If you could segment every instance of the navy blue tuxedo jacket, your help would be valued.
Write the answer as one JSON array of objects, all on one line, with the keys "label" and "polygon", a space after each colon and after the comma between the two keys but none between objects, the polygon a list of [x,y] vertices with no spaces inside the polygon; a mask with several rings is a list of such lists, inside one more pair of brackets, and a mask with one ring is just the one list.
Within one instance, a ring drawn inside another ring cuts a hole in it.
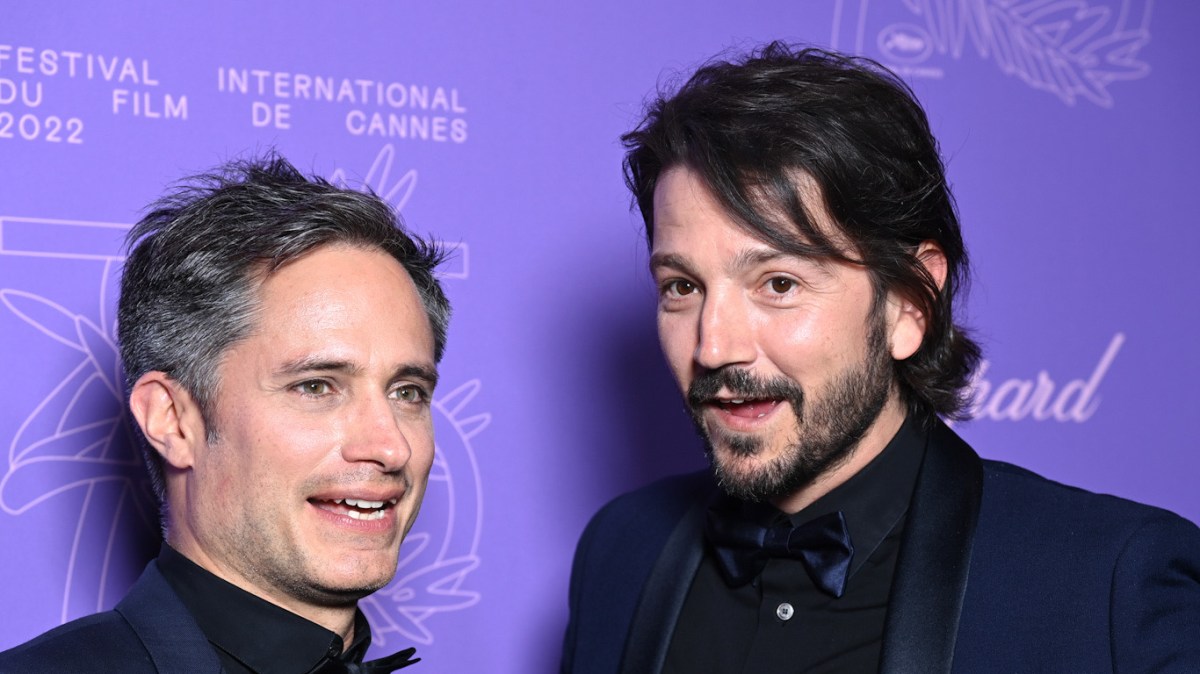
[{"label": "navy blue tuxedo jacket", "polygon": [[126,596],[113,610],[85,617],[60,626],[26,643],[0,654],[0,674],[48,674],[102,672],[130,674],[218,674],[223,671],[218,657],[194,619],[152,561]]},{"label": "navy blue tuxedo jacket", "polygon": [[[1168,511],[1057,484],[1009,464],[981,460],[956,434],[939,422],[931,433],[907,518],[886,619],[880,671],[889,674],[951,672],[1200,672],[1200,529]],[[569,674],[659,673],[688,589],[703,554],[703,520],[708,499],[716,487],[706,472],[665,480],[612,501],[591,520],[580,541],[571,575],[570,612],[562,669]]]}]

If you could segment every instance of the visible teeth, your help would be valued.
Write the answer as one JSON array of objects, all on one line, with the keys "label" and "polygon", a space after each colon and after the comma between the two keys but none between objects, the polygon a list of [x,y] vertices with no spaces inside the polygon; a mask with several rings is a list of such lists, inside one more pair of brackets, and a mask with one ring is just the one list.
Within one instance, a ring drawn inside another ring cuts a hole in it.
[{"label": "visible teeth", "polygon": [[735,399],[728,401],[732,404],[742,404],[746,401],[743,399]]},{"label": "visible teeth", "polygon": [[378,510],[366,513],[360,512],[355,510],[351,510],[346,513],[351,519],[366,520],[375,520],[383,518],[386,513],[382,510]]},{"label": "visible teeth", "polygon": [[331,501],[336,504],[343,504],[348,506],[366,509],[377,509],[382,508],[385,504],[394,505],[398,502],[398,498],[392,498],[385,502],[381,501],[371,501],[360,499],[347,498],[347,499],[338,498]]}]

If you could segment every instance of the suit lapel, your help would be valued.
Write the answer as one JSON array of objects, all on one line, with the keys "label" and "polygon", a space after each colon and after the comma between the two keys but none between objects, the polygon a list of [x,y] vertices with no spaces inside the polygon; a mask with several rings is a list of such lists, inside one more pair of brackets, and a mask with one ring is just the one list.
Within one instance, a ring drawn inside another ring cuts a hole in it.
[{"label": "suit lapel", "polygon": [[215,674],[223,671],[218,658],[194,619],[157,568],[156,562],[151,562],[130,591],[115,609],[131,626],[149,653],[157,671],[164,674],[197,672]]},{"label": "suit lapel", "polygon": [[701,562],[703,553],[703,524],[708,498],[696,498],[692,507],[686,512],[670,535],[646,583],[632,622],[620,671],[626,674],[646,674],[661,672],[675,627],[693,578]]},{"label": "suit lapel", "polygon": [[967,582],[972,546],[982,493],[982,464],[971,448],[939,420],[932,429],[906,521],[905,530],[890,597],[880,670],[884,674],[950,672],[959,620]]}]

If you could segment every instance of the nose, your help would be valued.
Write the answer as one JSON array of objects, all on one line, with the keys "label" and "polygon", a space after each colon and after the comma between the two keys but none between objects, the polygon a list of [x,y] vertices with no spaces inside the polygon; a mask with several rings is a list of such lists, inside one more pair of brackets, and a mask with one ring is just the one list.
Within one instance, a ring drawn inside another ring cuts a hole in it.
[{"label": "nose", "polygon": [[412,454],[412,448],[406,434],[414,431],[403,423],[385,395],[365,397],[357,402],[355,411],[350,420],[351,427],[342,448],[343,459],[350,463],[367,462],[376,464],[382,472],[397,472],[406,465]]},{"label": "nose", "polygon": [[750,318],[751,310],[744,298],[740,297],[736,290],[709,290],[700,311],[697,342],[694,359],[697,365],[710,370],[716,370],[729,365],[746,365],[754,360],[757,352]]}]

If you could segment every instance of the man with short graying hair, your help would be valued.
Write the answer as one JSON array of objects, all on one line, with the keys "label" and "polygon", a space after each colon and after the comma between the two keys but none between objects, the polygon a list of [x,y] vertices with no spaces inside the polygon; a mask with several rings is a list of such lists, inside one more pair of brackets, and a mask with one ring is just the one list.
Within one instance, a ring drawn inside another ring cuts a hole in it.
[{"label": "man with short graying hair", "polygon": [[873,61],[774,43],[738,59],[706,63],[680,88],[653,101],[641,123],[624,137],[626,178],[646,225],[661,347],[707,448],[712,471],[668,479],[613,500],[593,518],[578,542],[562,671],[572,674],[735,672],[1200,672],[1200,529],[1172,513],[1064,486],[1008,464],[983,460],[941,420],[962,418],[980,349],[956,320],[956,303],[968,277],[967,256],[939,152],[924,112],[907,85]]},{"label": "man with short graying hair", "polygon": [[260,159],[234,162],[187,182],[156,203],[130,233],[119,308],[119,339],[129,388],[128,399],[159,501],[165,542],[159,555],[114,610],[73,621],[0,655],[1,672],[160,672],[295,673],[390,672],[416,662],[411,648],[374,662],[362,663],[372,636],[357,601],[386,585],[396,572],[400,545],[417,516],[434,456],[431,403],[451,309],[434,271],[445,255],[437,245],[405,233],[392,209],[373,194],[338,188],[319,178],[308,178],[274,154]]}]

